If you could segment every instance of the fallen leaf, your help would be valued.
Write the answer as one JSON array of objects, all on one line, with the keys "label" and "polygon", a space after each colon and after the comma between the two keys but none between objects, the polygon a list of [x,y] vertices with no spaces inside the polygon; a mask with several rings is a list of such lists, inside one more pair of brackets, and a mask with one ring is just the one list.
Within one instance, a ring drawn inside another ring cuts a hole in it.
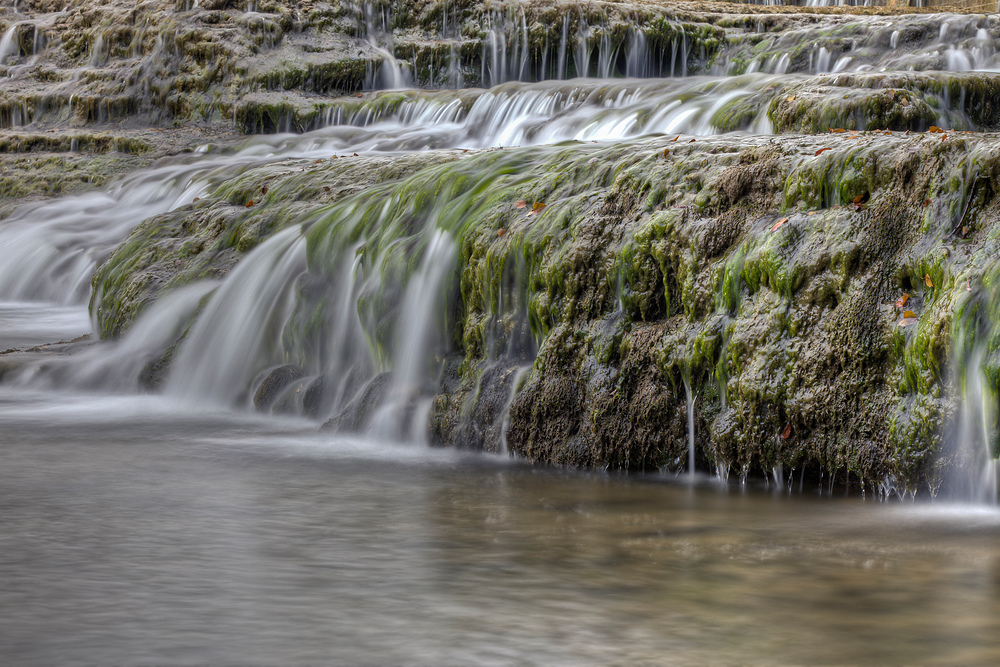
[{"label": "fallen leaf", "polygon": [[783,225],[788,222],[788,218],[783,218],[774,224],[770,229],[771,232],[773,232],[780,228]]},{"label": "fallen leaf", "polygon": [[914,312],[910,310],[906,310],[903,314],[904,319],[905,318],[916,318],[917,314]]},{"label": "fallen leaf", "polygon": [[358,156],[358,153],[354,153],[353,156],[356,157]]},{"label": "fallen leaf", "polygon": [[910,298],[908,294],[905,293],[897,299],[895,303],[895,308],[903,308],[906,304]]},{"label": "fallen leaf", "polygon": [[323,160],[319,159],[318,159],[314,161],[314,164],[318,164],[322,163]]},{"label": "fallen leaf", "polygon": [[963,225],[961,229],[961,235],[964,239],[968,234],[969,230],[967,225]]},{"label": "fallen leaf", "polygon": [[507,230],[502,228],[498,230],[498,237],[500,237],[504,236],[504,235],[506,231]]},{"label": "fallen leaf", "polygon": [[525,200],[520,200],[516,202],[514,206],[518,209],[522,209],[526,207],[526,205],[527,205]]},{"label": "fallen leaf", "polygon": [[326,192],[329,192],[330,190],[329,186],[323,186],[323,190]]},{"label": "fallen leaf", "polygon": [[792,102],[795,100],[795,96],[788,96],[786,99],[787,102]]},{"label": "fallen leaf", "polygon": [[966,288],[967,292],[971,292],[971,285],[970,280],[968,277],[966,283]]},{"label": "fallen leaf", "polygon": [[357,96],[358,98],[362,98],[363,97],[362,93],[358,93]]},{"label": "fallen leaf", "polygon": [[810,211],[806,214],[810,216],[813,215],[814,215],[818,213],[818,211]]},{"label": "fallen leaf", "polygon": [[942,141],[945,141],[947,138],[947,134],[942,134]]},{"label": "fallen leaf", "polygon": [[254,205],[254,201],[252,200],[250,200],[246,205],[247,208],[253,207]]},{"label": "fallen leaf", "polygon": [[905,97],[901,99],[901,105],[905,106],[909,106],[910,103],[908,99],[908,98],[905,98]]},{"label": "fallen leaf", "polygon": [[333,160],[338,159],[338,156],[336,155],[334,155],[329,159]]},{"label": "fallen leaf", "polygon": [[669,156],[669,152],[670,152],[668,148],[665,148],[663,152],[663,157],[665,158]]},{"label": "fallen leaf", "polygon": [[679,139],[679,135],[678,135],[673,139],[670,141],[675,142]]},{"label": "fallen leaf", "polygon": [[932,288],[935,286],[934,285],[931,278],[928,273],[927,275],[926,273],[924,280],[925,283],[928,288]]},{"label": "fallen leaf", "polygon": [[928,130],[928,133],[942,133],[944,132],[941,128],[932,125]]},{"label": "fallen leaf", "polygon": [[898,323],[898,327],[906,327],[915,323],[918,321],[916,318],[902,318]]},{"label": "fallen leaf", "polygon": [[925,199],[923,206],[925,207],[929,206],[932,202],[932,200],[930,199]]},{"label": "fallen leaf", "polygon": [[196,197],[195,197],[193,201],[196,202],[200,201],[200,198]]},{"label": "fallen leaf", "polygon": [[687,143],[693,143],[697,140],[693,138]]},{"label": "fallen leaf", "polygon": [[816,151],[814,155],[814,156],[818,156],[824,152],[830,150],[832,150],[828,147],[824,148],[822,148]]},{"label": "fallen leaf", "polygon": [[855,205],[864,203],[868,201],[870,196],[867,192],[857,196],[852,200]]},{"label": "fallen leaf", "polygon": [[792,432],[792,428],[790,424],[786,424],[784,428],[781,433],[781,439],[786,440],[790,437]]},{"label": "fallen leaf", "polygon": [[842,128],[828,128],[830,133],[844,133],[846,130]]},{"label": "fallen leaf", "polygon": [[268,191],[268,187],[269,186],[266,185],[262,186],[261,191],[262,194],[266,195]]},{"label": "fallen leaf", "polygon": [[536,215],[540,214],[542,210],[546,207],[546,204],[539,202],[535,202],[532,206],[529,215]]},{"label": "fallen leaf", "polygon": [[465,153],[468,153],[470,149],[465,149],[461,152]]}]

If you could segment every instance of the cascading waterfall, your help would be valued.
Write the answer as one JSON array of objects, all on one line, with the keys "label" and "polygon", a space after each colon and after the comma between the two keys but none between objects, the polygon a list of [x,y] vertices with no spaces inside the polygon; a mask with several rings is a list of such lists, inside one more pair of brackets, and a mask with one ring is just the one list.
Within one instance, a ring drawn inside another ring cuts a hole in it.
[{"label": "cascading waterfall", "polygon": [[[918,69],[974,70],[996,65],[992,25],[975,18],[952,19],[914,49],[905,29],[912,18],[886,19],[873,35],[838,41],[812,40],[808,55],[792,55],[781,35],[764,35],[760,55],[741,65],[758,73],[727,76],[689,77],[707,62],[698,33],[680,23],[654,38],[637,26],[616,34],[598,19],[566,15],[539,51],[524,10],[492,13],[485,18],[479,77],[490,90],[414,91],[327,102],[320,130],[304,135],[260,138],[229,155],[199,155],[167,162],[128,177],[107,190],[22,207],[0,223],[0,301],[55,303],[83,310],[95,270],[143,220],[189,205],[246,170],[281,161],[294,170],[300,163],[358,151],[373,155],[444,149],[474,149],[636,139],[648,134],[705,135],[727,130],[770,132],[769,107],[787,96],[782,87],[810,81],[807,71],[824,74],[872,69],[914,56]],[[178,400],[299,415],[391,439],[420,440],[429,428],[426,420],[438,381],[454,368],[453,309],[462,287],[455,282],[462,261],[461,230],[485,210],[493,189],[505,186],[555,148],[489,152],[472,173],[458,163],[366,189],[304,215],[248,253],[225,278],[180,287],[148,307],[119,342],[101,342],[69,356],[26,365],[4,381],[32,387],[141,391],[141,377],[171,349],[165,393]],[[509,410],[538,350],[541,335],[530,324],[521,276],[527,275],[525,254],[494,259],[518,277],[491,282],[483,326],[483,366],[500,376],[500,446],[505,449]],[[964,396],[956,457],[974,472],[965,495],[976,502],[996,502],[996,393],[991,384],[990,348],[980,337],[963,346],[966,363],[956,374]],[[362,9],[365,39],[382,61],[369,75],[369,88],[406,88],[413,84],[413,64],[397,61],[387,6],[368,3]],[[715,400],[727,411],[724,363],[708,378],[683,377],[687,415],[687,472],[696,472],[695,410]],[[962,93],[951,100],[947,91],[925,94],[941,125],[971,127]],[[460,34],[447,10],[441,15],[450,40],[447,85],[462,86],[467,72],[460,60]],[[16,24],[0,40],[0,62],[20,58]],[[717,301],[725,355],[732,303]],[[778,464],[771,470],[775,485],[784,489],[796,472]],[[101,67],[106,57],[99,34],[92,45],[89,66]],[[710,457],[720,478],[728,478],[730,464],[719,451]],[[482,372],[468,407],[486,390]],[[890,42],[891,52],[870,49],[876,38]],[[731,122],[732,110],[745,102],[748,111]],[[95,313],[102,307],[102,293],[92,294]],[[572,77],[573,81],[536,83],[531,80]],[[705,382],[719,385],[718,398],[704,388]],[[35,25],[35,51],[45,41]]]}]

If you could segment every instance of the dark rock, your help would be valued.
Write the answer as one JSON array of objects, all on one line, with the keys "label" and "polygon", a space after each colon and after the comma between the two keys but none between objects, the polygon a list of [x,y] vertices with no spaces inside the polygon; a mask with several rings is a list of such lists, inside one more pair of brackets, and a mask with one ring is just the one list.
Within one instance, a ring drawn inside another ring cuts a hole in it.
[{"label": "dark rock", "polygon": [[256,409],[267,411],[285,388],[297,379],[302,376],[302,370],[292,365],[282,365],[269,371],[260,382],[253,397],[253,402]]}]

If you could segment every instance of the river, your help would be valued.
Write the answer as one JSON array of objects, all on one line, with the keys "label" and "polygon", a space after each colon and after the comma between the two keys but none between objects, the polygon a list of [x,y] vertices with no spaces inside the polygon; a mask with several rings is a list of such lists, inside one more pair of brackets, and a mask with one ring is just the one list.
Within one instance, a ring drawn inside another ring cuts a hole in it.
[{"label": "river", "polygon": [[786,494],[655,476],[592,474],[531,467],[508,459],[316,433],[311,424],[197,410],[156,397],[108,398],[5,392],[0,397],[0,582],[0,650],[10,664],[523,664],[556,665],[727,664],[995,664],[1000,658],[1000,511],[990,508],[833,497],[817,488]]},{"label": "river", "polygon": [[[368,36],[383,65],[368,69],[364,93],[233,121],[250,131],[293,130],[169,157],[102,188],[26,204],[0,219],[0,653],[9,664],[687,665],[692,664],[1000,664],[1000,544],[995,423],[1000,269],[988,177],[994,131],[995,25],[977,17],[830,19],[840,32],[825,33],[807,22],[763,40],[764,25],[736,30],[717,59],[679,22],[654,50],[638,29],[616,46],[567,14],[539,64],[529,60],[526,14],[492,15],[479,60],[483,89],[465,88],[456,49],[446,90],[380,90],[412,85],[415,67],[393,56],[390,23],[367,6]],[[861,274],[867,208],[908,205],[876,166],[896,173],[922,204],[907,214],[926,237],[903,268]],[[608,470],[575,456],[585,424],[572,423],[565,439],[531,438],[570,412],[592,425],[604,419],[652,442],[637,462],[627,441]],[[835,440],[851,419],[821,401],[839,377],[850,391],[891,396],[860,405],[883,420]],[[714,219],[684,218],[732,191],[732,211],[749,201],[746,224],[714,245]],[[599,470],[533,465],[506,452],[515,400],[525,386],[536,392],[519,406],[520,450],[537,460],[582,462]],[[816,323],[836,342],[856,332],[857,357],[820,356],[832,343],[798,344],[796,330]],[[6,28],[0,64],[40,56],[21,52],[22,21]],[[739,451],[736,402],[750,438],[775,442],[760,451]],[[940,498],[937,458],[960,471],[943,485],[969,505]],[[911,179],[929,155],[948,151],[933,178]],[[842,300],[870,292],[856,316],[835,320]],[[560,336],[592,346],[587,353],[558,348]],[[653,325],[664,345],[640,349]],[[738,447],[716,447],[716,424]],[[767,184],[780,165],[797,179]],[[43,123],[24,109],[9,124]],[[886,367],[874,380],[856,369]]]}]

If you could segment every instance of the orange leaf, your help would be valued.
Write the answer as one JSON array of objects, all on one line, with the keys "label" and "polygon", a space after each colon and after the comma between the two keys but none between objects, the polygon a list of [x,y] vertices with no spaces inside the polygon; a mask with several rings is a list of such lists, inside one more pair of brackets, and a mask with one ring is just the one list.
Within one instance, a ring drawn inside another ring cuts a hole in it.
[{"label": "orange leaf", "polygon": [[546,204],[539,202],[535,202],[531,208],[530,215],[536,215],[540,214],[542,210],[546,207]]},{"label": "orange leaf", "polygon": [[944,132],[941,128],[932,125],[928,130],[928,133],[942,133]]},{"label": "orange leaf", "polygon": [[788,96],[786,99],[787,102],[792,102],[795,100],[795,96]]},{"label": "orange leaf", "polygon": [[193,200],[193,202],[197,202],[201,200],[200,199],[199,197],[195,197]]},{"label": "orange leaf", "polygon": [[775,231],[783,225],[788,222],[788,218],[783,218],[777,222],[771,227],[770,231],[773,232]]},{"label": "orange leaf", "polygon": [[687,143],[693,143],[697,140],[693,138]]},{"label": "orange leaf", "polygon": [[831,149],[827,147],[828,148],[822,148],[816,151],[814,155],[814,156],[818,156],[824,152],[825,151],[831,150]]},{"label": "orange leaf", "polygon": [[668,148],[665,148],[663,152],[663,156],[664,158],[668,157],[669,153],[670,152]]},{"label": "orange leaf", "polygon": [[829,128],[830,133],[843,133],[846,131],[842,128],[838,128],[834,129],[835,128]]},{"label": "orange leaf", "polygon": [[906,327],[911,325],[919,321],[915,318],[902,318],[898,323],[898,327]]},{"label": "orange leaf", "polygon": [[790,437],[792,432],[792,428],[790,424],[786,424],[784,428],[781,433],[781,439],[786,440]]},{"label": "orange leaf", "polygon": [[926,273],[924,280],[925,283],[928,288],[932,288],[935,286],[934,285],[931,278],[928,273],[927,275]]},{"label": "orange leaf", "polygon": [[353,156],[356,157],[358,156],[358,153],[354,153]]},{"label": "orange leaf", "polygon": [[679,135],[678,135],[673,139],[670,141],[675,142],[679,139]]},{"label": "orange leaf", "polygon": [[498,230],[498,237],[502,237],[505,233],[506,231],[507,230],[502,228]]},{"label": "orange leaf", "polygon": [[527,205],[525,200],[520,200],[516,202],[514,206],[518,209],[522,209],[526,207],[526,205]]},{"label": "orange leaf", "polygon": [[896,308],[903,308],[909,300],[909,295],[904,293],[903,295],[896,300],[895,305]]},{"label": "orange leaf", "polygon": [[252,200],[250,200],[246,205],[247,208],[253,207],[254,205],[254,201]]},{"label": "orange leaf", "polygon": [[917,318],[917,314],[914,312],[910,310],[906,310],[903,314],[904,319],[905,318]]},{"label": "orange leaf", "polygon": [[929,206],[932,202],[932,200],[930,199],[925,199],[924,203],[924,207],[925,207]]},{"label": "orange leaf", "polygon": [[941,136],[942,141],[945,141],[947,138],[947,134],[942,134],[942,138]]}]

